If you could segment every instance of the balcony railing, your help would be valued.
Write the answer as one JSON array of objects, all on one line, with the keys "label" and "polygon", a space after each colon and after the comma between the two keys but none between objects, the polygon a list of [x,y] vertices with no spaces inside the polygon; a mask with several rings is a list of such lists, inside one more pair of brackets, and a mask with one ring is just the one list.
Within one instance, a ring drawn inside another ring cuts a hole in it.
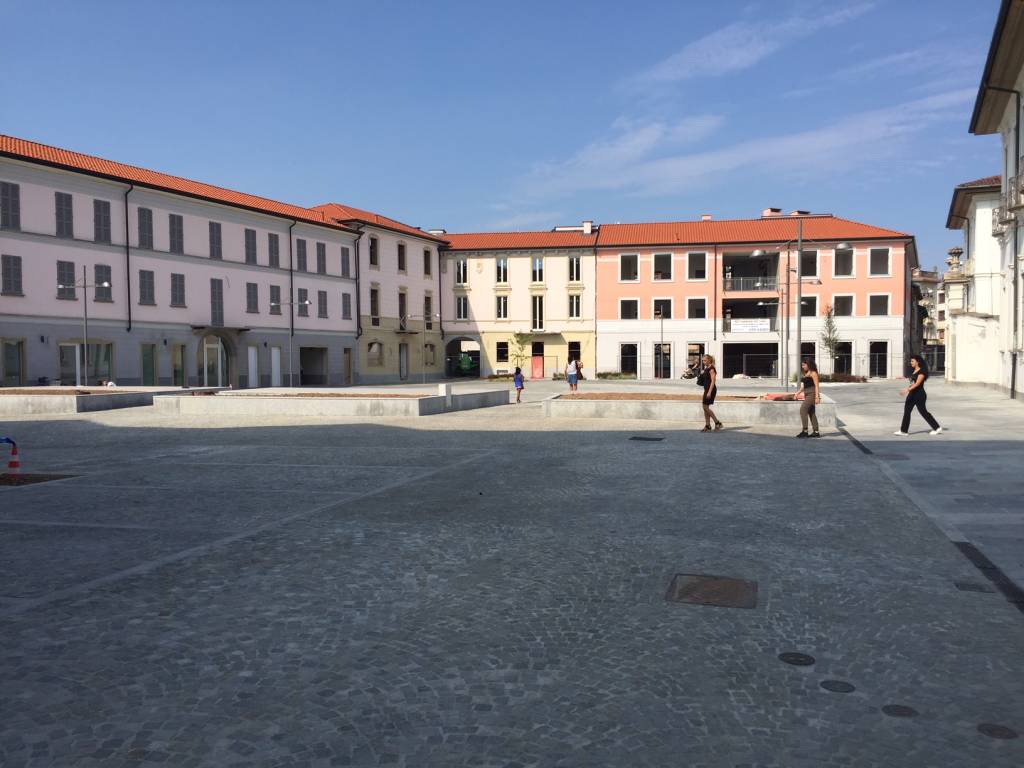
[{"label": "balcony railing", "polygon": [[773,276],[759,277],[723,277],[723,291],[775,291],[778,289],[779,281],[777,277]]},{"label": "balcony railing", "polygon": [[725,332],[748,333],[765,333],[777,331],[777,317],[763,317],[761,318],[727,318],[723,319],[723,329]]}]

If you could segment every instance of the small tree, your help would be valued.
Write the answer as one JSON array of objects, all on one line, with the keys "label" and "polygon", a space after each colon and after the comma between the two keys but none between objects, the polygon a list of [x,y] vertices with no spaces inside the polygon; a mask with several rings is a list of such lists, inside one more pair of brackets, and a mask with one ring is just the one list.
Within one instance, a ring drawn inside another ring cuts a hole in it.
[{"label": "small tree", "polygon": [[824,321],[823,330],[821,334],[821,341],[831,361],[832,372],[834,375],[835,369],[835,358],[840,341],[834,318],[834,307],[831,305],[826,305],[824,313]]},{"label": "small tree", "polygon": [[532,354],[532,334],[526,333],[515,333],[512,338],[512,358],[516,365],[520,367],[524,366],[525,362]]}]

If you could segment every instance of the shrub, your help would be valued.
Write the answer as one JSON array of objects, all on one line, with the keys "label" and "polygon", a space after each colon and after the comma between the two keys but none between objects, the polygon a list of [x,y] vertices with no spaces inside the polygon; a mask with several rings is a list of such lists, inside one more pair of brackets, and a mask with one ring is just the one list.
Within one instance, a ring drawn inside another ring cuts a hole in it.
[{"label": "shrub", "polygon": [[838,383],[867,383],[867,377],[844,373],[835,373],[833,374],[821,374],[819,379],[823,382]]},{"label": "shrub", "polygon": [[613,379],[633,380],[637,379],[636,374],[617,372],[598,372],[596,376],[599,379]]}]

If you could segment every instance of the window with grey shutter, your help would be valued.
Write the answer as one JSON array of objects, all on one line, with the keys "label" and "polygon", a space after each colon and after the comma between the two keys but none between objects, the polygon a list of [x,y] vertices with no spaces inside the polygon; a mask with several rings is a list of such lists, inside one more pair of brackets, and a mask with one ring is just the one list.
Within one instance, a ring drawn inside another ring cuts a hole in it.
[{"label": "window with grey shutter", "polygon": [[211,325],[217,327],[222,327],[224,323],[223,298],[223,280],[214,278],[210,280],[211,312]]},{"label": "window with grey shutter", "polygon": [[406,257],[406,245],[403,243],[399,243],[397,247],[397,266],[398,270],[403,272],[407,270]]},{"label": "window with grey shutter", "polygon": [[63,286],[58,288],[57,298],[72,300],[76,299],[76,293],[74,284],[76,279],[74,262],[62,261],[57,261],[57,278],[58,286]]},{"label": "window with grey shutter", "polygon": [[297,292],[298,296],[298,315],[302,317],[309,317],[308,294],[308,290],[300,288]]},{"label": "window with grey shutter", "polygon": [[342,319],[352,319],[351,297],[350,293],[342,293]]},{"label": "window with grey shutter", "polygon": [[112,287],[110,284],[112,281],[112,268],[108,265],[98,264],[94,266],[94,280],[95,286],[94,301],[99,302],[112,302]]},{"label": "window with grey shutter", "polygon": [[296,270],[303,272],[307,271],[307,257],[306,242],[303,238],[296,241]]},{"label": "window with grey shutter", "polygon": [[20,188],[18,184],[7,182],[0,182],[0,229],[20,230]]},{"label": "window with grey shutter", "polygon": [[432,297],[431,295],[425,295],[424,300],[423,309],[425,329],[429,330],[433,328]]},{"label": "window with grey shutter", "polygon": [[94,241],[100,243],[111,243],[111,208],[110,201],[94,199],[93,203],[94,213]]},{"label": "window with grey shutter", "polygon": [[423,274],[429,277],[432,273],[432,257],[430,249],[423,249]]},{"label": "window with grey shutter", "polygon": [[249,313],[258,313],[258,286],[256,283],[246,282],[246,311]]},{"label": "window with grey shutter", "polygon": [[138,247],[148,249],[153,249],[153,217],[152,210],[147,208],[140,207],[137,209],[138,219]]},{"label": "window with grey shutter", "polygon": [[55,192],[56,236],[64,238],[73,238],[74,234],[73,227],[73,211],[72,194],[60,192]]},{"label": "window with grey shutter", "polygon": [[185,286],[185,274],[171,273],[171,306],[176,307],[186,307]]},{"label": "window with grey shutter", "polygon": [[328,296],[326,291],[318,291],[318,299],[317,303],[318,309],[318,318],[328,318]]},{"label": "window with grey shutter", "polygon": [[371,237],[369,241],[369,264],[372,266],[379,266],[379,242],[377,237]]},{"label": "window with grey shutter", "polygon": [[155,305],[155,273],[151,270],[139,270],[139,305]]},{"label": "window with grey shutter", "polygon": [[271,285],[269,288],[270,314],[275,315],[281,315],[281,287],[276,285]]},{"label": "window with grey shutter", "polygon": [[222,243],[222,228],[220,223],[211,221],[209,223],[209,258],[218,260],[223,258]]},{"label": "window with grey shutter", "polygon": [[256,230],[246,228],[244,233],[245,247],[245,262],[248,264],[257,264],[257,257]]},{"label": "window with grey shutter", "polygon": [[270,267],[278,268],[280,266],[279,245],[279,236],[274,233],[268,233],[268,263]]},{"label": "window with grey shutter", "polygon": [[348,278],[351,276],[350,257],[350,249],[347,247],[341,247],[341,274],[343,278]]},{"label": "window with grey shutter", "polygon": [[21,257],[12,255],[3,255],[0,259],[0,273],[2,273],[2,278],[0,278],[0,293],[7,295],[22,295],[22,272]]},{"label": "window with grey shutter", "polygon": [[169,214],[169,250],[173,253],[184,254],[183,222],[183,216],[175,214]]},{"label": "window with grey shutter", "polygon": [[318,274],[327,274],[326,248],[326,244],[319,242],[316,245],[316,270]]}]

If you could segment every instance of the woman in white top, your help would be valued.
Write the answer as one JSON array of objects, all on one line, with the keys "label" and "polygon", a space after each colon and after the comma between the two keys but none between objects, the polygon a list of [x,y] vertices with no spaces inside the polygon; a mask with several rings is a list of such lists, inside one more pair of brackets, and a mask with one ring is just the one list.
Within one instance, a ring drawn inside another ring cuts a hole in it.
[{"label": "woman in white top", "polygon": [[575,360],[570,357],[565,369],[565,374],[569,387],[570,393],[574,393],[577,391],[578,381],[578,368]]}]

